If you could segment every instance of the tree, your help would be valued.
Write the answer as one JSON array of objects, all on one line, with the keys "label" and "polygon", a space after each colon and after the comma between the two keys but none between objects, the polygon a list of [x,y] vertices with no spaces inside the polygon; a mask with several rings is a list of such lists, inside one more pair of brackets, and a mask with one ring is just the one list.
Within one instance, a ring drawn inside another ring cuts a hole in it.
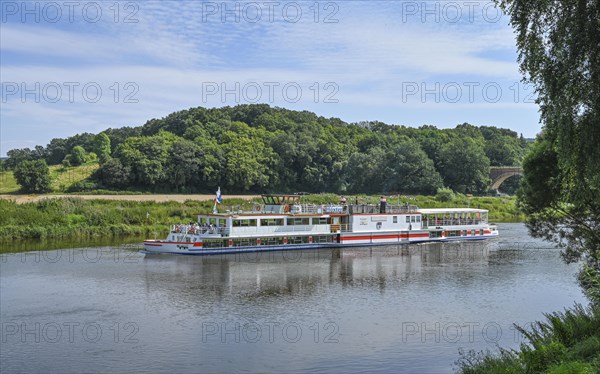
[{"label": "tree", "polygon": [[99,159],[100,164],[103,164],[110,159],[111,153],[111,144],[110,139],[105,133],[101,133],[96,136],[94,143],[94,150]]},{"label": "tree", "polygon": [[346,168],[346,178],[348,182],[348,191],[355,192],[377,193],[382,192],[389,193],[393,192],[414,193],[433,193],[442,186],[442,179],[440,175],[435,169],[433,162],[420,147],[417,142],[402,136],[392,145],[385,147],[375,147],[369,150],[366,154],[357,152],[351,155]]},{"label": "tree", "polygon": [[169,151],[167,166],[167,175],[169,175],[169,183],[176,189],[183,192],[189,192],[196,191],[202,188],[202,169],[204,159],[202,149],[192,141],[186,140],[181,140],[174,143]]},{"label": "tree", "polygon": [[523,156],[523,150],[520,145],[518,138],[499,135],[495,135],[485,141],[485,151],[486,155],[490,160],[490,166],[514,166],[519,164]]},{"label": "tree", "polygon": [[440,164],[439,169],[444,181],[445,185],[460,193],[482,193],[486,192],[490,182],[489,175],[490,162],[485,154],[482,142],[477,141],[472,138],[457,137],[442,146],[440,150]]},{"label": "tree", "polygon": [[21,149],[13,149],[8,151],[7,154],[8,158],[5,163],[5,167],[8,169],[14,169],[16,166],[24,161],[35,160],[35,152],[28,148]]},{"label": "tree", "polygon": [[[536,89],[543,127],[542,141],[533,149],[528,158],[542,163],[552,173],[546,174],[539,172],[540,167],[530,162],[524,163],[525,180],[523,190],[520,194],[520,204],[529,215],[527,224],[532,235],[554,241],[564,247],[563,255],[567,262],[583,261],[583,268],[580,274],[580,282],[593,301],[600,303],[600,164],[600,79],[600,35],[598,27],[600,16],[600,0],[527,1],[523,0],[500,0],[500,4],[510,16],[512,27],[516,30],[520,65],[527,81],[531,82]],[[542,187],[553,188],[549,190],[537,190]]]},{"label": "tree", "polygon": [[14,175],[17,182],[21,186],[23,191],[33,193],[44,193],[50,191],[51,182],[48,165],[47,165],[45,160],[31,160],[29,161],[24,161],[17,165],[14,170]]},{"label": "tree", "polygon": [[118,158],[113,158],[108,160],[103,164],[101,166],[95,174],[93,178],[106,187],[113,188],[124,188],[128,186],[130,182],[130,177],[131,171],[128,167],[124,166]]},{"label": "tree", "polygon": [[64,161],[68,154],[68,147],[66,139],[54,138],[49,143],[46,148],[46,160],[49,165],[54,165],[59,164]]},{"label": "tree", "polygon": [[75,146],[72,150],[72,151],[68,158],[71,165],[76,166],[77,166],[81,165],[85,163],[87,159],[86,156],[86,152],[84,148],[80,146]]}]

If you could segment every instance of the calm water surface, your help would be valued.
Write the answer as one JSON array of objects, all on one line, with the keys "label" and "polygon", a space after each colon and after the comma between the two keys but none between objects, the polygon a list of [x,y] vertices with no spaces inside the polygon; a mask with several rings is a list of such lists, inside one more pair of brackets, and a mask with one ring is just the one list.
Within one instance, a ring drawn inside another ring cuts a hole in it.
[{"label": "calm water surface", "polygon": [[501,238],[490,242],[438,244],[351,249],[244,254],[203,257],[168,255],[145,256],[125,246],[5,254],[0,257],[0,311],[2,327],[0,371],[4,373],[21,372],[256,372],[414,372],[441,373],[453,372],[459,349],[491,349],[517,346],[523,340],[512,327],[513,323],[524,324],[543,318],[543,313],[586,302],[575,281],[576,265],[564,265],[557,249],[529,237],[523,224],[500,224]]}]

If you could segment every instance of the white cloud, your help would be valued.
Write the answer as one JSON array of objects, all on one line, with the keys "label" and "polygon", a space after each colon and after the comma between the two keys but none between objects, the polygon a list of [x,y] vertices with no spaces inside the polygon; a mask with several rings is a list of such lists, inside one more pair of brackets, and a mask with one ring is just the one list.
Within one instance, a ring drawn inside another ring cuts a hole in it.
[{"label": "white cloud", "polygon": [[[430,108],[440,122],[444,117],[444,111],[488,110],[490,120],[511,111],[518,117],[523,105],[505,101],[491,105],[485,102],[463,103],[437,103],[433,100],[403,102],[402,83],[412,82],[429,84],[456,82],[499,82],[506,91],[510,83],[519,81],[518,66],[509,57],[514,55],[514,42],[511,30],[501,23],[460,25],[440,23],[401,22],[396,3],[339,3],[338,23],[315,23],[310,12],[299,23],[289,23],[276,18],[274,22],[223,22],[213,16],[210,22],[202,22],[201,2],[140,2],[139,23],[88,25],[60,29],[45,25],[3,24],[1,37],[2,81],[22,83],[79,82],[80,86],[93,81],[102,86],[104,95],[100,103],[89,104],[79,95],[75,103],[18,103],[13,96],[3,106],[3,141],[14,143],[13,138],[25,142],[26,137],[13,130],[23,123],[39,126],[47,138],[85,131],[99,131],[109,126],[138,125],[150,118],[163,116],[173,111],[195,106],[222,106],[220,95],[213,95],[205,103],[202,96],[203,82],[226,82],[227,87],[254,82],[263,87],[263,102],[267,101],[268,89],[264,82],[300,83],[304,94],[298,103],[287,102],[280,92],[276,93],[274,105],[306,109],[315,107],[312,85],[318,81],[321,101],[327,93],[322,86],[329,81],[337,84],[339,105],[321,107],[325,113],[345,119],[378,119],[395,111],[404,116],[404,111]],[[119,84],[122,102],[124,84],[131,81],[139,88],[137,105],[111,101],[115,82]],[[51,123],[61,123],[55,135],[50,135]],[[229,94],[227,104],[237,104]],[[242,96],[238,102],[247,103]]]}]

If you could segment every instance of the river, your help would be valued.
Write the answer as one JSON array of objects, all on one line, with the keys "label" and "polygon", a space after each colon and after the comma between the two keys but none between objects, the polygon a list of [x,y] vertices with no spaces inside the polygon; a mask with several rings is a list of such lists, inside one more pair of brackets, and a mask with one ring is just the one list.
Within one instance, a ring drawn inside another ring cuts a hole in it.
[{"label": "river", "polygon": [[65,373],[84,372],[339,372],[403,372],[452,373],[460,349],[493,350],[498,346],[516,348],[524,339],[512,326],[542,319],[544,313],[587,302],[576,283],[577,265],[564,265],[557,249],[545,242],[530,238],[523,224],[499,224],[500,238],[494,241],[326,250],[298,251],[213,256],[143,255],[130,245],[1,254],[0,259],[0,317],[2,325],[0,371],[4,373],[25,372]]}]

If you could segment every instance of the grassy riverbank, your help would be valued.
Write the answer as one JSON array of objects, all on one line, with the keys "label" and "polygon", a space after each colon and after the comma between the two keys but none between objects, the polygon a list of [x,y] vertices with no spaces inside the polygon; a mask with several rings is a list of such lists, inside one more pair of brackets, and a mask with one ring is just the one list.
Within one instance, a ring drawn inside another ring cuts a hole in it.
[{"label": "grassy riverbank", "polygon": [[[34,202],[18,204],[10,200],[0,200],[0,242],[4,243],[1,248],[8,248],[11,241],[29,239],[83,239],[87,238],[138,237],[162,238],[167,233],[168,225],[195,220],[195,214],[211,212],[213,201],[196,201],[188,200],[184,202],[168,201],[161,202],[151,201],[130,201],[125,197],[121,200],[86,200],[75,197],[50,198]],[[514,205],[514,198],[477,197],[464,201],[459,198],[450,202],[438,202],[433,197],[417,196],[410,199],[400,199],[424,208],[433,207],[454,207],[469,206],[490,209],[490,221],[519,221],[522,217],[517,214]],[[253,201],[229,198],[218,208],[222,211],[228,209],[251,209]],[[337,201],[339,196],[332,194],[303,196],[305,202],[321,203]],[[360,203],[377,203],[379,196],[357,196]],[[396,203],[395,198],[390,198],[389,203]]]},{"label": "grassy riverbank", "polygon": [[519,329],[528,343],[522,344],[519,350],[503,350],[497,355],[487,353],[471,351],[465,354],[457,361],[459,372],[465,374],[543,373],[554,374],[581,373],[600,373],[600,309],[596,307],[588,309],[578,306],[563,313],[554,313],[547,315],[546,321],[537,323],[529,329]]},{"label": "grassy riverbank", "polygon": [[[167,202],[111,200],[86,200],[75,198],[57,198],[47,199],[32,203],[19,204],[10,200],[0,200],[0,241],[4,242],[3,248],[7,248],[9,241],[27,239],[68,239],[91,238],[126,237],[130,236],[163,237],[167,232],[167,228],[169,224],[193,221],[196,213],[209,211],[212,207],[212,201],[188,201],[181,203],[171,201]],[[227,203],[234,204],[241,204],[242,200],[234,200]],[[148,211],[151,217],[146,217]]]}]

